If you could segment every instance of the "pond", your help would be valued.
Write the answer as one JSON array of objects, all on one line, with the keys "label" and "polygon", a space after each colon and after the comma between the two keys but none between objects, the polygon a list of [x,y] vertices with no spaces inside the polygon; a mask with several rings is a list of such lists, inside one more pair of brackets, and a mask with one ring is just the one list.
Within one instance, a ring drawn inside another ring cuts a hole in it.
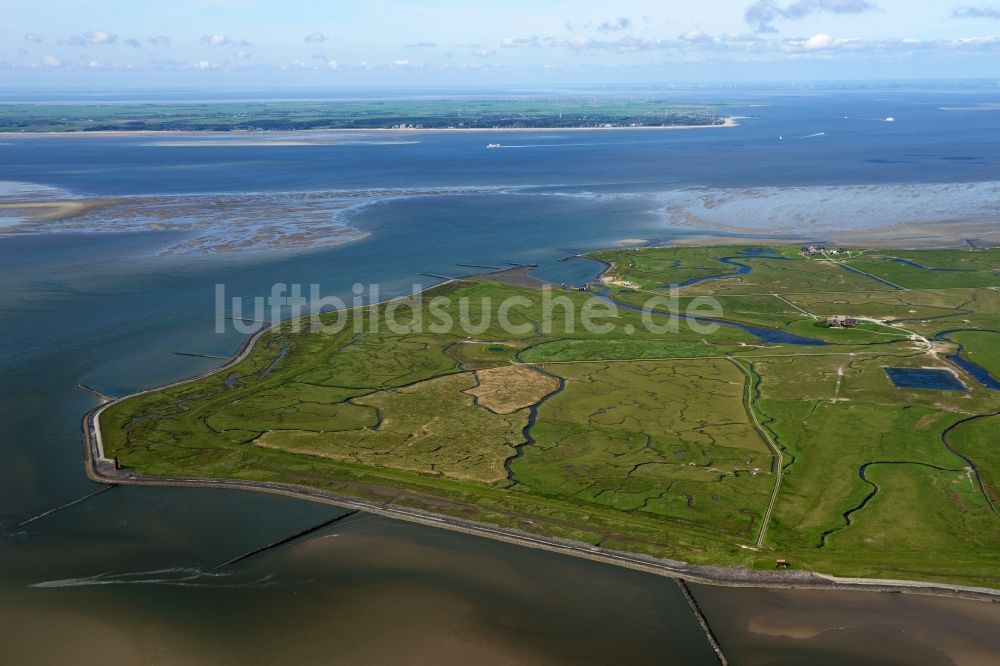
[{"label": "pond", "polygon": [[908,388],[953,391],[963,391],[967,389],[953,372],[943,369],[907,368],[884,368],[889,378],[897,388]]}]

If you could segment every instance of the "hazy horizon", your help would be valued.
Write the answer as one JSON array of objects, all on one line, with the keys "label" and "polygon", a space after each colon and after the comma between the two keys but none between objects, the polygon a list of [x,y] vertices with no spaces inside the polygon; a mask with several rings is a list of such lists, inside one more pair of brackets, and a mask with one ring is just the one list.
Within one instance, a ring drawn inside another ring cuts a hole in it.
[{"label": "hazy horizon", "polygon": [[197,85],[105,85],[98,87],[84,84],[10,85],[0,91],[0,103],[13,103],[47,101],[82,102],[151,101],[158,96],[165,101],[195,100],[204,101],[327,101],[359,99],[391,99],[397,97],[522,97],[587,95],[597,97],[609,97],[624,95],[644,95],[685,94],[693,98],[716,94],[726,96],[804,93],[860,93],[873,91],[939,93],[1000,91],[1000,79],[974,78],[932,79],[918,78],[873,79],[706,81],[677,82],[661,81],[566,83],[448,84],[362,84],[320,85],[316,84],[222,85],[209,87]]},{"label": "hazy horizon", "polygon": [[105,1],[99,8],[74,0],[44,0],[7,7],[0,35],[0,84],[9,87],[224,87],[512,85],[599,85],[607,80],[634,85],[654,81],[678,84],[958,78],[994,78],[1000,46],[1000,4],[958,0],[930,7],[898,0],[723,0],[700,4],[627,0],[609,8],[604,2],[555,0],[542,6],[517,0],[483,2],[470,5],[435,0],[418,2],[400,0],[337,5],[307,0],[274,6],[258,0],[180,0],[169,5],[140,6],[120,0]]}]

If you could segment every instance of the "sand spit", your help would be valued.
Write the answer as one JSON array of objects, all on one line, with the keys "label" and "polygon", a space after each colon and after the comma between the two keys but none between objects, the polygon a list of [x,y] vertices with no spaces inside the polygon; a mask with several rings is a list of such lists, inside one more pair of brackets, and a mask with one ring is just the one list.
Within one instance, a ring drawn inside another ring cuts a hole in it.
[{"label": "sand spit", "polygon": [[82,199],[42,201],[6,201],[0,204],[0,220],[5,220],[0,234],[77,232],[82,233],[102,233],[132,231],[171,231],[184,233],[184,238],[165,247],[160,253],[166,255],[212,254],[264,250],[296,250],[341,244],[365,237],[367,233],[352,226],[350,219],[352,213],[372,204],[396,199],[425,196],[456,196],[506,191],[500,188],[441,187],[437,188],[370,189],[342,191],[209,195],[142,196],[113,199]]},{"label": "sand spit", "polygon": [[68,219],[114,203],[118,200],[112,199],[82,199],[78,200],[46,201],[41,202],[37,201],[0,203],[0,211],[7,211],[0,214],[5,216],[13,214],[31,221],[56,221]]}]

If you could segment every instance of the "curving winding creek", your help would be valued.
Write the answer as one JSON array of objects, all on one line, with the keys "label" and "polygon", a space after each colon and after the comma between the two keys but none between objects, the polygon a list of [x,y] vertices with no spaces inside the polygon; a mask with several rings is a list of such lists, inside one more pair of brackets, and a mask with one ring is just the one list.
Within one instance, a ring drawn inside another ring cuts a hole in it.
[{"label": "curving winding creek", "polygon": [[[1000,390],[1000,380],[992,375],[989,371],[963,355],[964,346],[959,344],[956,353],[945,356],[947,360],[957,365],[987,388],[994,390]],[[984,329],[951,329],[937,334],[934,339],[955,342],[947,336],[957,333],[966,332],[983,332],[996,333],[1000,336],[1000,331]]]},{"label": "curving winding creek", "polygon": [[[775,251],[768,248],[749,248],[742,250],[738,255],[717,258],[718,262],[734,267],[737,269],[731,272],[693,277],[679,283],[663,285],[664,288],[676,287],[681,288],[709,281],[720,280],[752,273],[753,267],[745,261],[753,259],[761,259],[787,261],[788,259],[779,255]],[[677,269],[680,265],[679,260],[673,267]]]},{"label": "curving winding creek", "polygon": [[[785,344],[805,346],[824,346],[830,344],[822,340],[801,336],[776,329],[720,318],[690,315],[662,310],[653,308],[649,311],[655,315],[703,324],[714,324],[725,327],[738,329],[753,336],[763,343],[772,344]],[[617,307],[626,310],[643,314],[644,309],[635,305],[614,298],[606,286],[594,284],[589,286],[590,291],[600,299]]]}]

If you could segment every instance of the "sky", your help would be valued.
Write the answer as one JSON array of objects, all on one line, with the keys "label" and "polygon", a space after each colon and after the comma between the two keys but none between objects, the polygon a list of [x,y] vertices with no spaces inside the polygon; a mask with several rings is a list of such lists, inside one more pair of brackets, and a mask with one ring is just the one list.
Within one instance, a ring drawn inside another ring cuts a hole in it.
[{"label": "sky", "polygon": [[1000,2],[900,0],[667,0],[477,0],[458,2],[439,0],[166,0],[5,0],[0,27],[0,86],[49,88],[166,87],[397,86],[463,86],[843,80],[866,79],[1000,78]]}]

